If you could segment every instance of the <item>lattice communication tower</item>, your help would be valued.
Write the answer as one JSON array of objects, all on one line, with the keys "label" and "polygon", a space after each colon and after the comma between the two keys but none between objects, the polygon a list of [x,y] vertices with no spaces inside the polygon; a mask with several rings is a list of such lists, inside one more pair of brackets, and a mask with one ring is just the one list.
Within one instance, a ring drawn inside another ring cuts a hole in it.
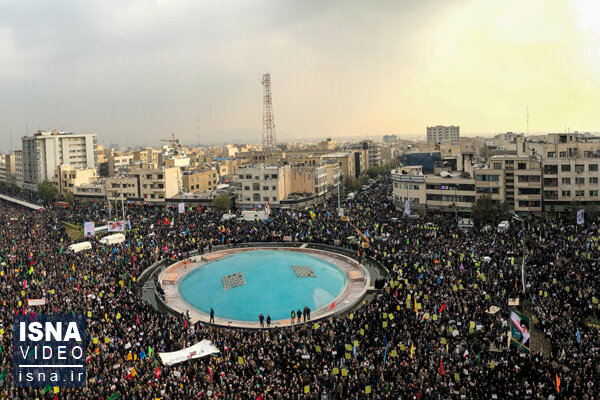
[{"label": "lattice communication tower", "polygon": [[263,95],[263,119],[262,142],[263,151],[268,150],[274,150],[276,147],[276,139],[275,128],[272,109],[271,84],[270,74],[267,73],[262,75]]}]

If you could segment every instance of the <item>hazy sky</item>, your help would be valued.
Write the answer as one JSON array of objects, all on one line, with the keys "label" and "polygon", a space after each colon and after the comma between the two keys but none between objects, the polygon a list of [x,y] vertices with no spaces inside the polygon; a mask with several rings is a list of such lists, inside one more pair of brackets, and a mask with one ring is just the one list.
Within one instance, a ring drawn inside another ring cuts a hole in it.
[{"label": "hazy sky", "polygon": [[100,143],[157,144],[173,132],[187,143],[206,142],[259,141],[262,127],[262,99],[261,74],[268,70],[272,77],[273,107],[277,134],[281,139],[414,133],[425,135],[426,125],[460,124],[462,134],[526,131],[526,106],[530,111],[530,132],[600,130],[600,23],[600,2],[593,0],[499,1],[495,0],[367,1],[269,1],[183,0],[125,1],[0,0],[0,149],[8,150],[12,130],[14,148],[20,148],[20,137],[41,128],[98,134]]}]

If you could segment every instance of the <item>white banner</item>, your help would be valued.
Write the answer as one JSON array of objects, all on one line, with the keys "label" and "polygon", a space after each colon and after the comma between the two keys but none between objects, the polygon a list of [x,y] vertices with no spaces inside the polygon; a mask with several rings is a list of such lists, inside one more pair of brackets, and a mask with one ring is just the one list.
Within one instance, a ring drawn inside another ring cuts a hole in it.
[{"label": "white banner", "polygon": [[45,298],[41,299],[28,299],[28,306],[39,306],[47,304]]},{"label": "white banner", "polygon": [[580,225],[584,224],[584,209],[582,209],[577,212],[577,224]]},{"label": "white banner", "polygon": [[95,235],[95,226],[94,222],[84,222],[84,237],[94,237]]},{"label": "white banner", "polygon": [[184,204],[183,202],[178,204],[178,208],[179,214],[183,214],[185,211],[185,202]]},{"label": "white banner", "polygon": [[178,351],[172,352],[159,353],[160,358],[165,365],[172,365],[176,364],[192,359],[204,357],[211,354],[219,353],[219,350],[209,341],[205,339],[198,343],[192,346],[183,349]]},{"label": "white banner", "polygon": [[410,215],[410,203],[408,199],[406,199],[405,202],[404,210],[404,214],[408,216]]},{"label": "white banner", "polygon": [[108,224],[108,232],[120,232],[124,231],[124,225],[123,221],[109,221]]}]

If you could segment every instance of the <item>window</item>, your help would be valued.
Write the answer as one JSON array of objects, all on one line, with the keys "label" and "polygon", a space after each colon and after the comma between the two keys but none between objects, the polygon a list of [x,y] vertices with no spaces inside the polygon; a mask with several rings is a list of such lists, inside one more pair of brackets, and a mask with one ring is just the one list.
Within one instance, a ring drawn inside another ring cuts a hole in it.
[{"label": "window", "polygon": [[250,186],[244,186],[244,190],[249,191],[250,190]]},{"label": "window", "polygon": [[590,190],[589,192],[589,196],[592,197],[598,197],[598,190]]},{"label": "window", "polygon": [[518,188],[518,193],[519,195],[523,195],[540,194],[540,188]]},{"label": "window", "polygon": [[569,164],[565,165],[561,165],[561,172],[570,172],[571,170],[571,165]]},{"label": "window", "polygon": [[562,158],[566,158],[567,153],[565,152],[567,151],[562,151],[559,153],[559,157]]},{"label": "window", "polygon": [[157,177],[157,179],[163,179],[163,175],[162,174],[158,174]]},{"label": "window", "polygon": [[252,178],[252,175],[246,175],[245,178],[249,180],[253,179]]},{"label": "window", "polygon": [[598,164],[589,164],[588,169],[589,167],[589,171],[598,171]]},{"label": "window", "polygon": [[526,169],[526,163],[518,163],[518,169],[521,170]]},{"label": "window", "polygon": [[499,181],[499,175],[476,175],[476,180],[479,181],[491,181],[495,182]]},{"label": "window", "polygon": [[147,174],[146,177],[148,179],[152,179],[152,174]]},{"label": "window", "polygon": [[571,183],[571,178],[562,178],[561,181],[562,184],[565,185],[570,185]]},{"label": "window", "polygon": [[522,208],[529,207],[540,207],[540,201],[521,201],[520,199],[519,203],[519,207],[524,207]]},{"label": "window", "polygon": [[582,164],[579,164],[575,165],[575,171],[578,173],[580,173],[584,171],[584,165]]},{"label": "window", "polygon": [[272,190],[276,190],[278,188],[275,186],[276,185],[272,186]]},{"label": "window", "polygon": [[265,202],[268,201],[269,201],[269,197],[268,196],[264,196],[263,199]]},{"label": "window", "polygon": [[589,183],[592,184],[598,184],[598,177],[593,177],[589,178]]},{"label": "window", "polygon": [[555,152],[548,152],[547,155],[548,158],[555,158]]},{"label": "window", "polygon": [[557,174],[558,172],[558,166],[556,165],[545,165],[544,168],[544,173],[547,174]]},{"label": "window", "polygon": [[502,169],[502,163],[493,163],[493,168],[496,169]]},{"label": "window", "polygon": [[253,196],[253,201],[258,201],[256,202],[260,201],[260,194],[256,193],[254,193]]},{"label": "window", "polygon": [[267,191],[268,189],[269,191],[269,186],[263,186],[263,190]]},{"label": "window", "polygon": [[584,190],[576,190],[575,192],[575,196],[578,197],[583,197],[585,192]]},{"label": "window", "polygon": [[257,191],[260,190],[260,184],[258,183],[253,183],[252,186],[253,190]]},{"label": "window", "polygon": [[576,177],[575,180],[575,184],[579,185],[584,184],[585,184],[585,178],[581,177]]},{"label": "window", "polygon": [[571,194],[570,190],[565,190],[561,191],[561,196],[564,197],[570,197],[571,195]]},{"label": "window", "polygon": [[497,187],[477,187],[476,190],[477,193],[482,193],[495,194],[499,193],[499,188]]},{"label": "window", "polygon": [[274,202],[277,201],[277,197],[272,197],[272,201]]}]

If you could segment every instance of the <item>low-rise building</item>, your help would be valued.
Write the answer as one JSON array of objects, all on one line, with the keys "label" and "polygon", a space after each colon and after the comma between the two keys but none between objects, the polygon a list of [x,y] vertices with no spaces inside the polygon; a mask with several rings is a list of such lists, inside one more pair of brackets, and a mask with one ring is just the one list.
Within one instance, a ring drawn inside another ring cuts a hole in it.
[{"label": "low-rise building", "polygon": [[407,199],[411,205],[411,209],[422,208],[426,207],[425,175],[423,175],[422,167],[418,166],[404,166],[391,171],[392,191],[394,205],[399,209],[403,209]]},{"label": "low-rise building", "polygon": [[95,168],[81,169],[76,169],[70,165],[60,165],[55,170],[52,183],[58,190],[61,195],[64,195],[67,191],[74,192],[74,187],[84,184],[89,184],[94,182],[97,178],[97,171]]},{"label": "low-rise building", "polygon": [[107,198],[113,200],[121,198],[121,190],[124,197],[131,200],[153,202],[161,202],[168,198],[173,197],[180,193],[182,184],[182,175],[180,167],[164,168],[156,168],[151,164],[133,165],[129,175],[122,177],[112,177],[105,180]]},{"label": "low-rise building", "polygon": [[199,193],[207,191],[211,191],[216,189],[219,181],[217,171],[213,166],[202,170],[187,170],[183,172],[183,191],[187,193]]}]

